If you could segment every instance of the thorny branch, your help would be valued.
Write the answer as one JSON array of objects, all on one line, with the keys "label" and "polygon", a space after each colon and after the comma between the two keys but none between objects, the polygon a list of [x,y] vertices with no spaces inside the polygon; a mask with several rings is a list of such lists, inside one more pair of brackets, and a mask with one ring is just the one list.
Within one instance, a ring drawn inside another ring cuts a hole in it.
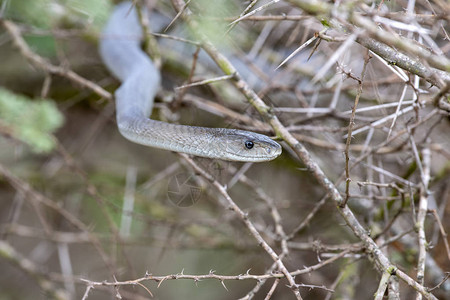
[{"label": "thorny branch", "polygon": [[257,241],[260,246],[268,253],[276,264],[279,271],[282,272],[287,279],[291,287],[295,294],[298,299],[302,299],[297,285],[293,276],[289,272],[283,263],[281,259],[276,253],[263,238],[254,225],[249,219],[248,214],[243,212],[239,207],[233,200],[229,195],[227,191],[225,186],[221,185],[214,177],[207,173],[202,169],[197,166],[188,156],[183,154],[183,158],[193,167],[195,171],[199,173],[209,181],[210,181],[217,190],[226,200],[229,206],[228,208],[238,215],[238,216],[248,229]]},{"label": "thorny branch", "polygon": [[[383,272],[393,267],[389,260],[379,249],[375,242],[368,236],[366,232],[342,198],[339,192],[312,158],[309,153],[285,128],[276,116],[271,113],[269,108],[246,83],[229,61],[210,44],[202,34],[197,34],[198,38],[203,41],[202,47],[219,66],[225,74],[234,74],[236,88],[240,90],[259,113],[263,115],[269,122],[277,135],[287,142],[319,182],[328,192],[331,199],[338,205],[340,213],[354,233],[365,245],[368,253],[374,257],[378,269]],[[194,20],[190,18],[189,10],[185,9],[183,17],[187,23],[195,33],[201,32],[198,25]],[[297,3],[302,9],[309,8],[318,2],[307,3],[299,1]],[[433,295],[421,288],[417,290],[429,299],[436,299]],[[316,13],[324,13],[324,7],[318,5],[314,7]],[[173,0],[174,5],[179,11],[183,6],[182,2]],[[410,280],[404,276],[399,277],[409,283]]]}]

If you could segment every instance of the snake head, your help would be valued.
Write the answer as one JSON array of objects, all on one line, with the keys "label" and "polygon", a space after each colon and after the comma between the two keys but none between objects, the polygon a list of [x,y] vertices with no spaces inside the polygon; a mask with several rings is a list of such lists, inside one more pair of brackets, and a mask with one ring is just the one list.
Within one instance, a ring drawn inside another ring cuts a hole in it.
[{"label": "snake head", "polygon": [[228,129],[226,133],[227,134],[225,151],[227,152],[227,160],[241,161],[260,162],[273,160],[282,153],[282,149],[281,145],[270,138],[264,135],[246,131],[240,130]]}]

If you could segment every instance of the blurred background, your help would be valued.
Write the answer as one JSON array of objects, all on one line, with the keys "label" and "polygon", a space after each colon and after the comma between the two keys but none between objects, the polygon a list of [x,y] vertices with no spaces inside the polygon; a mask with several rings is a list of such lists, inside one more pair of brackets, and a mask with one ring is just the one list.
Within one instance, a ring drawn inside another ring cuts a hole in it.
[{"label": "blurred background", "polygon": [[[105,68],[97,51],[102,28],[116,3],[106,0],[2,0],[0,27],[0,265],[0,299],[114,299],[149,299],[152,292],[154,299],[268,299],[269,289],[274,288],[272,299],[295,299],[286,279],[275,280],[273,262],[223,196],[180,155],[134,144],[121,137],[116,127],[112,94],[120,84]],[[382,60],[354,40],[369,33],[364,31],[340,30],[330,24],[339,19],[339,12],[330,20],[312,16],[285,1],[258,1],[249,11],[261,8],[243,20],[230,26],[248,6],[247,2],[194,0],[188,5],[203,32],[237,68],[244,78],[298,141],[302,142],[329,179],[334,182],[356,216],[391,261],[415,280],[417,275],[418,251],[417,217],[420,197],[425,195],[428,207],[424,225],[427,243],[425,284],[439,299],[449,299],[450,286],[445,277],[450,270],[448,239],[444,234],[450,232],[450,123],[448,112],[439,108],[433,98],[442,88]],[[372,299],[382,278],[324,190],[285,142],[280,141],[284,147],[282,156],[268,163],[239,163],[193,158],[194,162],[227,188],[232,200],[243,210],[266,242],[279,254],[290,272],[316,266],[295,277],[304,299]],[[150,31],[168,36],[148,35],[151,55],[160,63],[163,81],[152,115],[154,119],[189,125],[246,129],[274,136],[273,130],[229,80],[180,89],[185,84],[224,75],[197,45],[169,37],[196,40],[179,17],[169,1],[137,1],[142,10],[150,9]],[[448,58],[450,53],[448,3],[421,1],[353,1],[356,10],[375,19],[383,30],[395,32]],[[355,99],[359,99],[348,153],[351,183],[346,193],[346,136]],[[175,279],[175,275],[214,275],[234,277],[230,280],[206,279]],[[399,282],[400,299],[413,299],[415,291]],[[73,78],[72,71],[106,92],[96,92]],[[121,287],[97,286],[90,290],[91,283],[122,281]],[[269,275],[267,280],[237,279],[244,274]],[[146,274],[169,277],[161,282],[144,278]],[[308,44],[279,68],[280,64],[306,42]],[[423,185],[423,169],[430,171],[430,179]],[[125,283],[143,277],[139,284]]]}]

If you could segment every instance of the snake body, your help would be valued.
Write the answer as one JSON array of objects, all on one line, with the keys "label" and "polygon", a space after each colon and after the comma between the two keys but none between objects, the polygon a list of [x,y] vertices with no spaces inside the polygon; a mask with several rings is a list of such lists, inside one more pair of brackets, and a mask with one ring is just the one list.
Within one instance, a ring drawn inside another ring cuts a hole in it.
[{"label": "snake body", "polygon": [[281,154],[281,146],[266,136],[252,132],[234,129],[197,127],[173,124],[154,120],[148,118],[152,110],[154,98],[159,88],[161,80],[159,71],[148,56],[141,50],[140,43],[142,36],[142,30],[138,21],[137,14],[131,3],[126,2],[116,6],[103,31],[100,43],[100,54],[106,66],[122,83],[115,93],[116,109],[116,117],[119,131],[127,139],[139,144],[204,157],[235,161],[243,161],[258,162],[272,160]]}]

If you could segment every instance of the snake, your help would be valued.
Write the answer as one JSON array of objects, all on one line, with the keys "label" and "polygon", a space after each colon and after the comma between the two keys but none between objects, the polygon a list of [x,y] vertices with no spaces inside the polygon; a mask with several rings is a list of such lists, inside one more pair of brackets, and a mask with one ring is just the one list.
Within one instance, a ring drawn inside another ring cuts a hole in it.
[{"label": "snake", "polygon": [[155,97],[160,87],[161,77],[159,70],[150,58],[141,48],[141,41],[143,37],[143,31],[133,4],[129,2],[123,2],[114,8],[101,34],[99,45],[100,56],[108,69],[121,83],[114,94],[116,109],[116,119],[118,129],[122,136],[131,141],[146,146],[203,157],[228,161],[261,162],[273,160],[281,154],[282,146],[267,136],[250,131],[228,128],[211,128],[176,124],[150,119]]}]

